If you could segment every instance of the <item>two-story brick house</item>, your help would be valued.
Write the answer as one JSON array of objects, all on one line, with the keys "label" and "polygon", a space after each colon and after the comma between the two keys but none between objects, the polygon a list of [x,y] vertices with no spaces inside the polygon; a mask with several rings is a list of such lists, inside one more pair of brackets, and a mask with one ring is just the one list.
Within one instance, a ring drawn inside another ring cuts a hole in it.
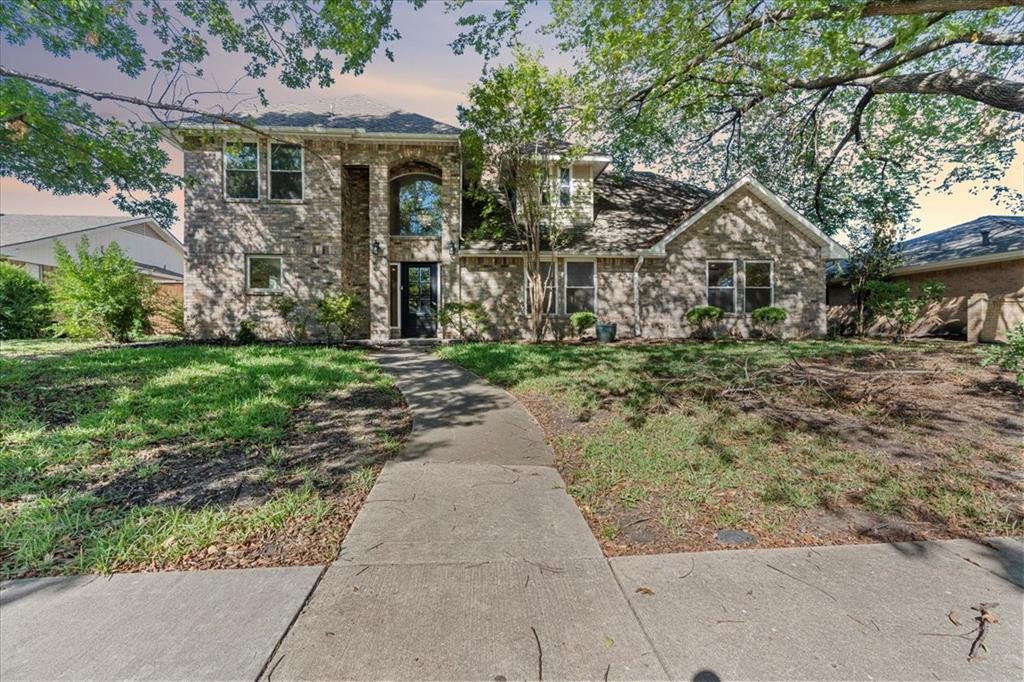
[{"label": "two-story brick house", "polygon": [[[235,335],[243,319],[254,320],[262,337],[282,337],[286,330],[272,302],[284,293],[309,306],[324,293],[342,288],[358,292],[367,301],[369,316],[360,336],[374,340],[438,335],[435,311],[447,301],[477,301],[490,312],[492,336],[516,337],[526,332],[524,260],[514,245],[471,242],[464,238],[474,221],[471,205],[463,201],[459,129],[423,116],[396,110],[360,96],[262,111],[249,120],[260,134],[214,124],[194,123],[176,131],[191,181],[185,194],[185,300],[188,325],[199,338]],[[727,330],[747,335],[751,310],[764,305],[780,306],[790,314],[784,330],[788,335],[819,335],[825,332],[825,263],[846,256],[841,247],[750,177],[716,194],[645,172],[616,177],[607,170],[610,158],[590,154],[563,168],[552,162],[550,198],[573,215],[568,244],[545,256],[552,271],[548,310],[557,321],[578,310],[590,310],[606,321],[619,323],[621,335],[676,338],[691,333],[683,317],[689,308],[710,303],[725,309]]]}]

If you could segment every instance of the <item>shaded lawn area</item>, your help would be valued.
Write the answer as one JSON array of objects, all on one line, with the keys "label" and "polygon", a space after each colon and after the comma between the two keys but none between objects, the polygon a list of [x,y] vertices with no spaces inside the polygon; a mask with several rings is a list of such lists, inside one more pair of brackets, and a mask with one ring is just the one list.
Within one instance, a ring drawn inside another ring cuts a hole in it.
[{"label": "shaded lawn area", "polygon": [[[55,338],[0,340],[0,358],[37,358],[103,348],[116,348],[119,344],[103,340]],[[177,336],[147,336],[139,340],[143,342],[172,343],[181,340]]]},{"label": "shaded lawn area", "polygon": [[1013,534],[1022,531],[1022,451],[1024,399],[1011,374],[980,367],[978,351],[968,345],[940,342],[889,343],[825,341],[778,343],[693,343],[582,345],[475,344],[447,346],[437,352],[517,394],[545,427],[567,485],[608,554],[664,552],[719,548],[714,533],[724,528],[754,532],[763,547]]},{"label": "shaded lawn area", "polygon": [[410,427],[409,413],[391,379],[361,352],[327,348],[273,347],[234,347],[182,344],[0,357],[0,573],[4,578],[70,573],[322,563],[333,558],[382,461],[399,447]]}]

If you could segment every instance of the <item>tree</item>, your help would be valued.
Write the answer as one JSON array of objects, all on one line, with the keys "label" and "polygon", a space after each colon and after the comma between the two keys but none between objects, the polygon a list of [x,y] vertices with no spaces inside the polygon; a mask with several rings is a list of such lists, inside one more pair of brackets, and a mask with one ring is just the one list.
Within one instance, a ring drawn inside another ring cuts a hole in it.
[{"label": "tree", "polygon": [[868,283],[868,305],[877,317],[885,319],[890,325],[893,331],[893,341],[898,343],[903,340],[910,325],[918,319],[927,306],[940,300],[945,291],[945,285],[937,281],[930,280],[922,283],[919,295],[911,298],[909,284],[904,281],[872,281]]},{"label": "tree", "polygon": [[[570,0],[552,0],[552,21],[541,30],[554,36],[565,53],[572,56],[597,125],[594,133],[608,145],[620,165],[643,163],[686,174],[690,180],[721,187],[743,172],[753,172],[831,234],[854,224],[867,225],[883,210],[891,223],[905,223],[921,192],[937,183],[943,190],[962,181],[979,180],[1002,202],[1024,209],[1024,194],[996,184],[1014,156],[1013,144],[1021,139],[1024,98],[1024,0],[668,0],[610,0],[583,4]],[[470,45],[489,57],[501,43],[517,41],[526,0],[510,0],[494,13],[462,18],[466,32],[455,44],[460,50]]]},{"label": "tree", "polygon": [[524,253],[527,288],[527,309],[532,338],[537,342],[543,338],[547,327],[550,298],[549,289],[555,285],[556,270],[546,265],[541,253],[557,251],[572,221],[572,206],[565,211],[555,199],[554,184],[558,169],[571,166],[584,150],[568,142],[579,120],[572,115],[575,92],[571,78],[562,71],[551,71],[542,64],[539,53],[517,50],[511,64],[490,69],[468,92],[469,106],[459,108],[459,120],[466,130],[463,147],[468,182],[467,195],[481,207],[482,223],[471,231],[470,238],[486,236],[512,245]]},{"label": "tree", "polygon": [[883,222],[876,224],[853,224],[847,229],[849,258],[846,263],[844,275],[850,289],[856,309],[855,317],[856,333],[861,336],[865,332],[867,312],[866,304],[871,282],[884,280],[890,277],[902,261],[899,245],[909,234],[909,229],[905,224],[899,225]]},{"label": "tree", "polygon": [[[243,76],[261,80],[276,70],[279,81],[288,88],[305,88],[315,81],[323,88],[334,82],[334,56],[341,57],[340,72],[360,73],[381,46],[401,37],[391,24],[392,0],[367,3],[359,0],[210,0],[79,0],[4,0],[0,5],[0,40],[13,47],[36,39],[56,58],[88,54],[112,64],[122,75],[150,81],[148,95],[94,90],[89,81],[72,82],[0,66],[0,176],[10,176],[54,194],[99,194],[113,188],[115,206],[128,213],[153,215],[166,227],[174,221],[175,206],[169,195],[183,180],[165,170],[169,159],[159,145],[162,136],[149,124],[156,122],[173,127],[183,117],[201,116],[247,128],[246,119],[219,100],[236,93],[237,82],[226,89],[205,80],[205,68],[212,46],[246,56]],[[95,112],[88,102],[114,101],[139,121],[125,120]],[[267,103],[263,87],[256,89],[261,102]],[[426,0],[411,0],[420,7]]]},{"label": "tree", "polygon": [[60,334],[75,338],[105,338],[120,342],[126,342],[149,331],[149,319],[154,310],[155,284],[137,271],[134,262],[126,257],[117,242],[92,253],[87,238],[82,238],[73,256],[62,243],[58,242],[55,247],[56,268],[51,281],[55,318],[55,330]]},{"label": "tree", "polygon": [[0,340],[24,338],[33,338],[41,336],[52,320],[52,313],[49,291],[43,283],[34,279],[22,268],[0,260]]}]

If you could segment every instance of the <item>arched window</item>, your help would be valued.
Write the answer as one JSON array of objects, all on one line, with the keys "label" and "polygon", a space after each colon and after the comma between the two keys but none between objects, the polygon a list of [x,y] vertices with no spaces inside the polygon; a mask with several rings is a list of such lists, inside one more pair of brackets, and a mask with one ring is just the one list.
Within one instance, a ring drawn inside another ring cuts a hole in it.
[{"label": "arched window", "polygon": [[416,236],[440,236],[442,231],[441,190],[440,178],[430,175],[417,173],[400,176],[391,181],[390,201],[391,233],[395,235]]}]

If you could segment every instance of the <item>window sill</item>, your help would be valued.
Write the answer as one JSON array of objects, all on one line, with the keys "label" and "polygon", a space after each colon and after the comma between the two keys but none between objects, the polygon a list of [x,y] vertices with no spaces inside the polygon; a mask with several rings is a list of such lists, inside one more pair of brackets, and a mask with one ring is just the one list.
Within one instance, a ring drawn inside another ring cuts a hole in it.
[{"label": "window sill", "polygon": [[255,296],[279,296],[285,293],[281,290],[259,289],[246,289],[246,295]]},{"label": "window sill", "polygon": [[304,199],[267,199],[266,203],[271,204],[299,205],[305,203]]},{"label": "window sill", "polygon": [[392,234],[388,236],[392,239],[401,240],[434,240],[438,241],[442,240],[442,235],[398,235]]},{"label": "window sill", "polygon": [[228,203],[259,203],[261,198],[243,198],[225,197],[224,201]]}]

